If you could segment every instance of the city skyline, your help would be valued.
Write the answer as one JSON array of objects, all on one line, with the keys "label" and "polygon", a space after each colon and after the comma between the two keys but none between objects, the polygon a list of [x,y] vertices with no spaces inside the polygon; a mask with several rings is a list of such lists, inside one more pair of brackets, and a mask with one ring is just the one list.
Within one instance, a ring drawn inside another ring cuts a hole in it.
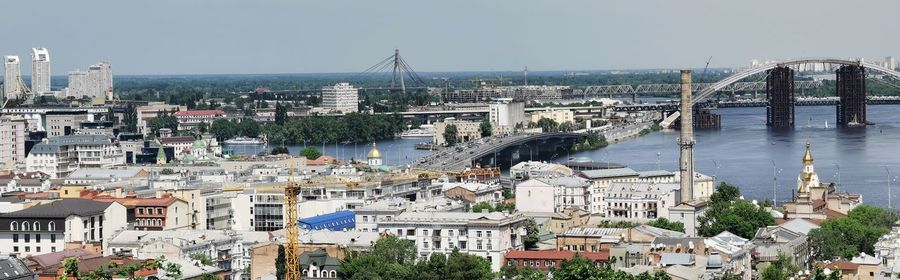
[{"label": "city skyline", "polygon": [[[58,76],[97,61],[111,61],[117,65],[117,72],[126,75],[161,74],[251,74],[359,72],[386,57],[397,47],[412,67],[421,72],[492,71],[518,71],[527,66],[533,71],[683,68],[702,68],[709,57],[713,68],[745,67],[753,59],[774,59],[796,57],[862,57],[872,61],[896,54],[893,48],[900,40],[890,36],[892,13],[900,4],[887,1],[848,3],[836,1],[815,1],[732,3],[709,1],[672,2],[662,1],[640,3],[577,1],[564,5],[534,1],[515,1],[423,3],[413,1],[363,2],[338,1],[320,2],[263,1],[257,4],[228,1],[181,3],[177,1],[159,1],[151,3],[118,3],[114,1],[96,1],[88,3],[54,2],[43,10],[53,21],[31,21],[33,1],[8,1],[6,6],[11,10],[23,11],[0,19],[0,23],[11,27],[30,21],[28,27],[7,31],[6,38],[17,38],[0,47],[2,54],[26,57],[32,47],[46,47],[54,56],[53,76]],[[866,21],[842,21],[837,18],[854,14],[866,14]],[[851,34],[865,44],[835,39],[842,34]],[[85,26],[97,26],[100,32],[78,32],[79,36],[70,36]],[[139,10],[150,16],[136,17],[124,11]],[[30,76],[30,67],[25,66],[21,74]],[[778,9],[766,8],[778,4]]]}]

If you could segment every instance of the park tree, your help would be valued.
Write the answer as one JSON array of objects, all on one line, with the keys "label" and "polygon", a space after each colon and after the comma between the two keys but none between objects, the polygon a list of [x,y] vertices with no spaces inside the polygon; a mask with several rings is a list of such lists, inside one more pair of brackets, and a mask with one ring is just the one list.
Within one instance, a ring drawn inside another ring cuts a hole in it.
[{"label": "park tree", "polygon": [[123,124],[123,129],[125,132],[129,132],[133,133],[137,132],[137,113],[136,108],[133,104],[129,104],[126,108],[124,115]]},{"label": "park tree", "polygon": [[859,205],[849,212],[847,217],[839,217],[823,221],[819,228],[811,230],[808,236],[813,255],[817,260],[829,260],[839,257],[849,259],[862,252],[872,255],[874,250],[874,245],[880,237],[890,232],[892,226],[898,219],[898,213],[891,211],[865,205]]},{"label": "park tree", "polygon": [[286,266],[285,249],[284,245],[279,245],[278,248],[275,265],[276,265],[276,278],[280,280],[283,280],[286,273]]},{"label": "park tree", "polygon": [[559,124],[554,120],[547,118],[540,118],[534,125],[541,128],[543,132],[554,132],[558,130]]},{"label": "park tree", "polygon": [[469,254],[460,253],[458,248],[455,248],[451,253],[447,259],[446,271],[444,279],[453,280],[490,280],[494,278],[494,274],[491,269],[491,264],[485,258]]},{"label": "park tree", "polygon": [[261,128],[259,124],[256,120],[249,118],[244,118],[240,120],[239,126],[240,134],[245,137],[249,137],[254,138],[260,136]]},{"label": "park tree", "polygon": [[458,131],[458,129],[456,125],[450,124],[451,125],[447,125],[443,134],[444,139],[447,146],[453,146],[457,144],[459,140]]},{"label": "park tree", "polygon": [[760,277],[761,280],[781,280],[788,279],[795,275],[799,270],[799,268],[791,263],[789,259],[783,254],[779,254],[778,258],[774,261],[761,272]]},{"label": "park tree", "polygon": [[735,187],[723,182],[717,188],[711,198],[710,206],[704,214],[698,218],[698,231],[702,236],[709,237],[714,236],[724,231],[728,231],[744,238],[751,239],[759,228],[776,224],[774,218],[765,209],[745,200],[741,199],[739,190]]},{"label": "park tree", "polygon": [[217,138],[218,140],[222,141],[227,140],[233,138],[238,135],[238,129],[236,125],[231,121],[227,119],[217,119],[213,121],[210,129]]},{"label": "park tree", "polygon": [[539,228],[537,224],[533,218],[528,218],[525,222],[526,235],[523,239],[523,242],[526,248],[527,249],[531,249],[536,248],[539,241]]},{"label": "park tree", "polygon": [[289,154],[289,150],[284,146],[280,146],[273,148],[271,152],[272,155],[287,154]]},{"label": "park tree", "polygon": [[148,127],[152,132],[158,133],[159,129],[166,128],[170,129],[173,132],[177,132],[178,122],[175,116],[171,115],[166,112],[162,112],[154,118],[151,118],[148,122]]},{"label": "park tree", "polygon": [[275,124],[278,125],[284,125],[287,121],[287,106],[283,104],[279,101],[276,105],[275,116]]},{"label": "park tree", "polygon": [[313,160],[317,159],[322,156],[322,152],[321,152],[316,148],[312,146],[307,146],[309,147],[306,147],[300,151],[299,155],[306,158],[306,159]]}]

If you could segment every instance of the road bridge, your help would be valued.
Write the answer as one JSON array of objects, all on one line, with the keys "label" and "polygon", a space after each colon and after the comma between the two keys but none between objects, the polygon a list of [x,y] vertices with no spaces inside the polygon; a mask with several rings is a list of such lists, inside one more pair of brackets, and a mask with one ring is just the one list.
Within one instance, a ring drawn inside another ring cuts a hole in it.
[{"label": "road bridge", "polygon": [[496,166],[507,168],[513,164],[523,160],[551,159],[561,154],[567,153],[575,143],[583,140],[587,134],[567,132],[559,132],[555,133],[522,134],[499,137],[490,137],[459,144],[453,147],[445,148],[419,160],[413,167],[423,169],[441,171],[457,171],[472,166]]}]

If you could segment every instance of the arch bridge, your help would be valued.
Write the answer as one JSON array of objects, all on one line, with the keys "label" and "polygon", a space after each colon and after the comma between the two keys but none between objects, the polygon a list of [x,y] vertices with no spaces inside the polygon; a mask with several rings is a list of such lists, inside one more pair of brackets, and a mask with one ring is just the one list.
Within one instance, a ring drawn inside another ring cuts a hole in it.
[{"label": "arch bridge", "polygon": [[692,97],[691,104],[695,106],[700,105],[717,91],[722,90],[739,83],[743,79],[762,73],[766,73],[767,111],[767,124],[774,127],[792,127],[794,123],[794,92],[799,82],[794,82],[794,70],[789,67],[807,64],[822,64],[841,65],[836,72],[837,78],[837,123],[843,125],[866,124],[866,109],[865,80],[866,70],[873,70],[895,78],[900,79],[900,72],[877,64],[860,60],[837,58],[799,58],[762,64],[736,73],[719,81],[700,88]]},{"label": "arch bridge", "polygon": [[419,160],[415,167],[423,169],[447,171],[458,171],[470,166],[494,166],[506,168],[513,164],[523,160],[548,160],[568,152],[574,144],[584,140],[587,134],[570,132],[557,132],[553,133],[527,134],[485,138],[460,144],[456,146],[447,148]]}]

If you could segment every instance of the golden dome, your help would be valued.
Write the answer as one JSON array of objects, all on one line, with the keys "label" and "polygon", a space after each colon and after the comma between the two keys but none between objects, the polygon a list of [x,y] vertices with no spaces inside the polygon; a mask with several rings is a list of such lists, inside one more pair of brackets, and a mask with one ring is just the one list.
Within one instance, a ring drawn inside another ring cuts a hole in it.
[{"label": "golden dome", "polygon": [[377,143],[373,143],[370,150],[367,155],[367,158],[381,158],[381,155],[379,150],[377,149],[376,144]]},{"label": "golden dome", "polygon": [[809,140],[808,142],[807,140],[805,153],[803,159],[803,164],[805,165],[809,165],[813,163],[813,158],[811,152],[811,146]]}]

